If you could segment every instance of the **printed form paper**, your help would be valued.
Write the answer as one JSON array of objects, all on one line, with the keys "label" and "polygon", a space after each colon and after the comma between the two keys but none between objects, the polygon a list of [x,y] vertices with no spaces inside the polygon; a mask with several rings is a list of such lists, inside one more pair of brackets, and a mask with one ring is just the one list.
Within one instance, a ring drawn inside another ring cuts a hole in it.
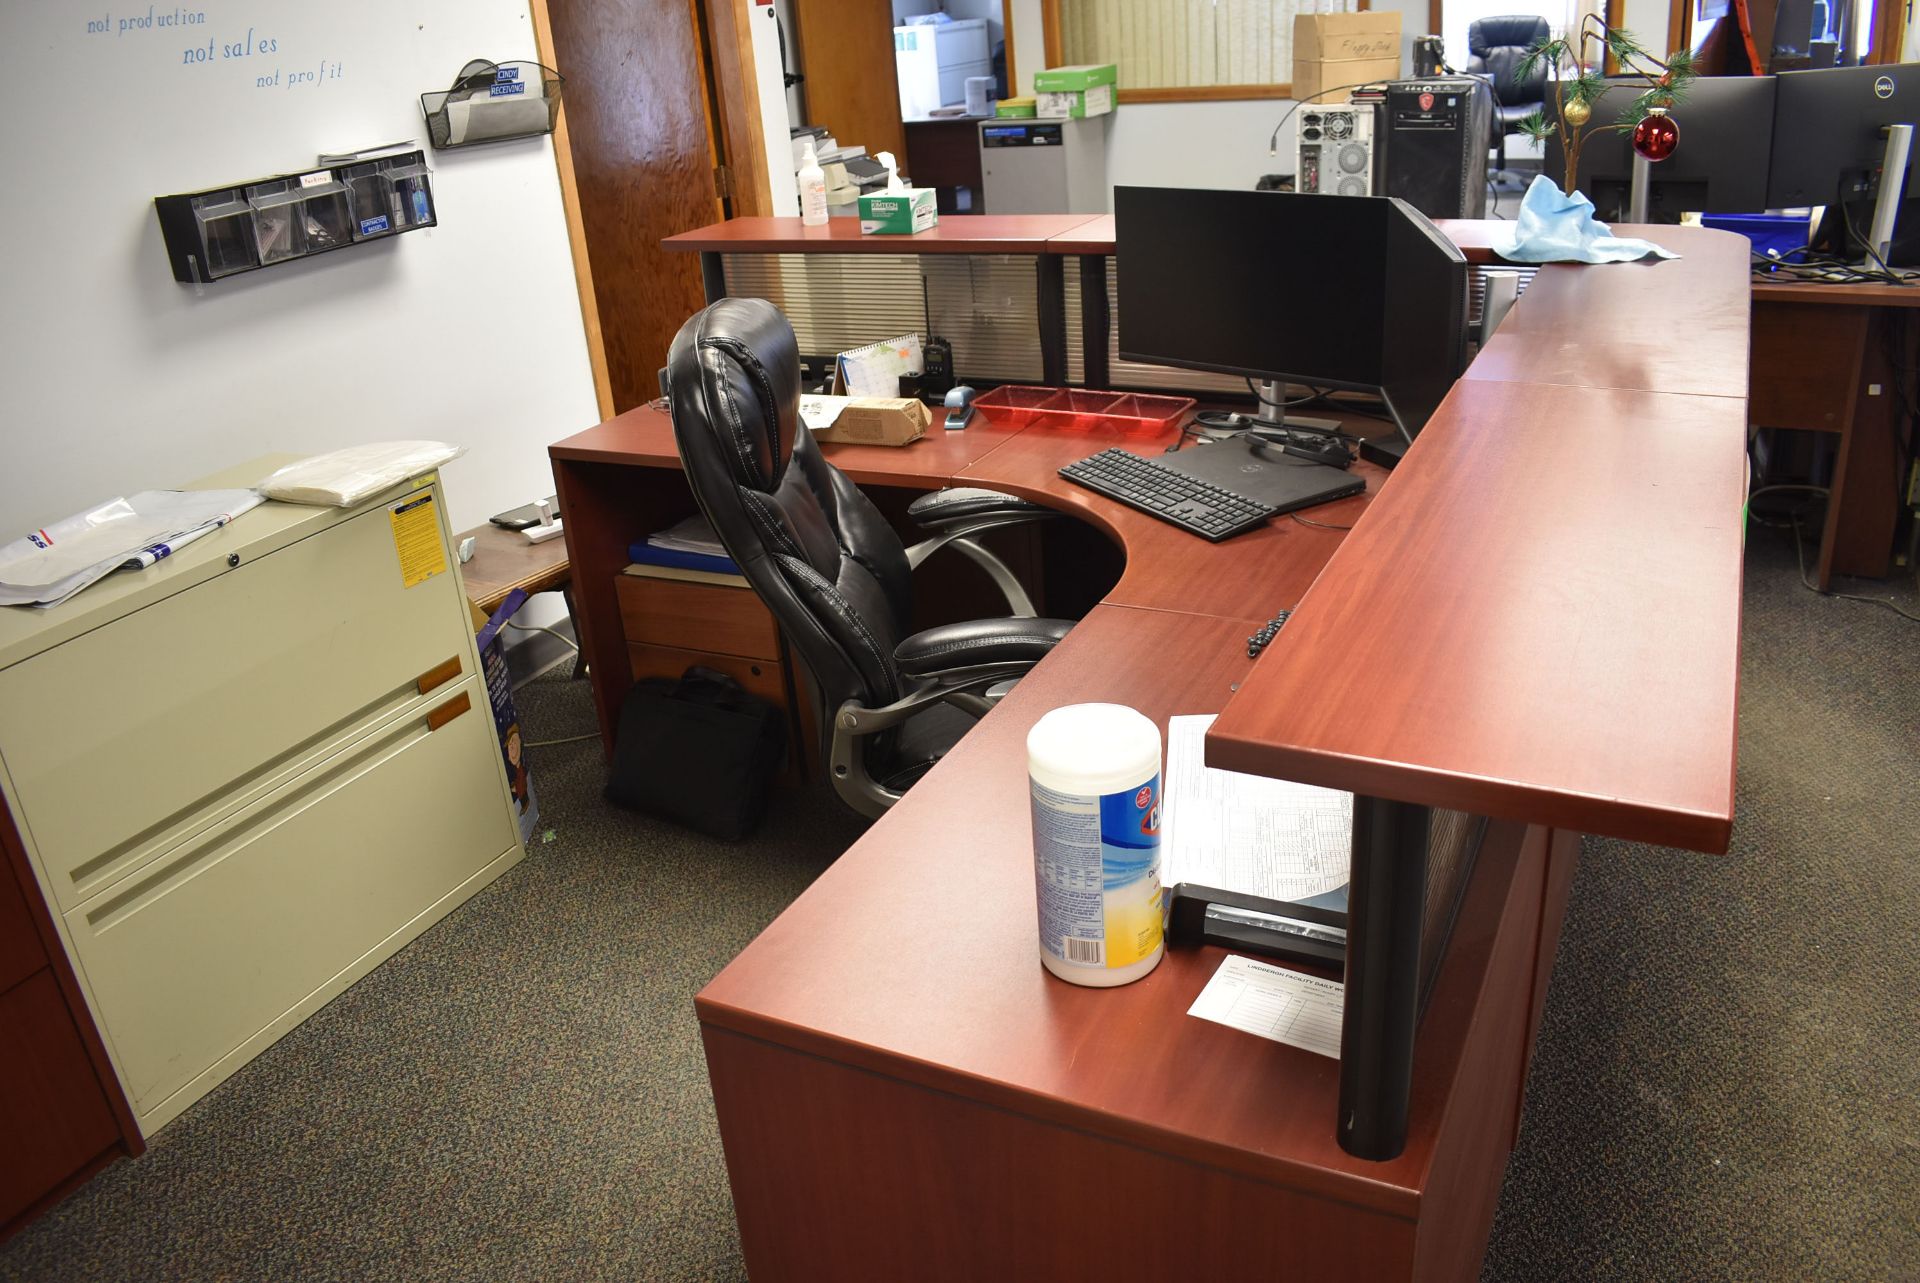
[{"label": "printed form paper", "polygon": [[1318,978],[1238,955],[1226,958],[1190,1008],[1187,1014],[1332,1058],[1339,1058],[1345,986],[1340,982]]},{"label": "printed form paper", "polygon": [[1352,821],[1351,793],[1206,767],[1203,739],[1214,715],[1170,717],[1168,727],[1161,882],[1168,887],[1184,882],[1281,901],[1299,901],[1334,890],[1348,882]]}]

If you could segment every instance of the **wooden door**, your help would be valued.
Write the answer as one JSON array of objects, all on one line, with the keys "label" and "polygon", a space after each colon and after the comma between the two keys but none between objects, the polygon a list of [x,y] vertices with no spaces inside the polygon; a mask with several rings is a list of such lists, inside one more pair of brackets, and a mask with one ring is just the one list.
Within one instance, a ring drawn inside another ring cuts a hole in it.
[{"label": "wooden door", "polygon": [[705,304],[696,255],[664,253],[660,240],[722,218],[699,5],[691,0],[546,0],[558,72],[565,78],[564,107],[582,225],[605,350],[614,412],[622,412],[658,396],[657,375],[677,327]]},{"label": "wooden door", "polygon": [[905,139],[894,67],[891,6],[888,0],[795,0],[794,11],[804,73],[808,123],[827,128],[841,145],[863,145],[870,156],[886,150],[905,161]]}]

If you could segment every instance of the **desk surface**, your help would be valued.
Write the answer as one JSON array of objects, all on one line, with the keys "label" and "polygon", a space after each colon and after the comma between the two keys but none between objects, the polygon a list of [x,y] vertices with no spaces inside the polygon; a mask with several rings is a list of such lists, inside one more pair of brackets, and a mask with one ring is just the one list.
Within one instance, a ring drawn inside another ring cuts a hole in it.
[{"label": "desk surface", "polygon": [[1832,284],[1754,278],[1751,294],[1756,301],[1785,303],[1891,307],[1920,307],[1920,283],[1904,286],[1878,283]]},{"label": "desk surface", "polygon": [[[1745,455],[1748,289],[1745,240],[1729,233],[1691,228],[1633,227],[1681,252],[1682,258],[1636,265],[1543,265],[1494,340],[1442,403],[1404,464],[1391,478],[1368,468],[1368,494],[1314,510],[1313,521],[1358,527],[1351,536],[1286,520],[1214,546],[1060,480],[1058,467],[1112,443],[1155,454],[1164,441],[1082,431],[970,429],[899,448],[834,448],[833,459],[860,483],[932,488],[951,483],[998,487],[1069,511],[1105,531],[1127,551],[1127,568],[1106,603],[1246,621],[1299,609],[1215,725],[1208,748],[1215,764],[1359,792],[1667,845],[1724,851],[1731,833]],[[676,465],[666,418],[642,409],[554,446],[555,458]],[[1451,223],[1448,232],[1472,246],[1487,241],[1485,226]],[[1657,317],[1685,315],[1682,331],[1666,333]],[[1086,245],[1069,226],[1054,245]]]},{"label": "desk surface", "polygon": [[1077,252],[1050,248],[1050,239],[1093,220],[1091,215],[982,215],[943,215],[933,228],[911,235],[862,235],[858,218],[831,219],[825,226],[807,227],[798,217],[760,217],[732,219],[667,238],[661,243],[667,250],[739,252],[816,252],[902,254],[945,253],[1002,253],[1035,254]]},{"label": "desk surface", "polygon": [[461,577],[469,601],[482,612],[490,616],[515,588],[523,590],[530,595],[565,587],[569,579],[569,565],[564,541],[555,539],[536,544],[526,540],[522,534],[487,523],[455,536],[455,546],[468,537],[476,539],[475,558],[461,565]]},{"label": "desk surface", "polygon": [[[1731,821],[1745,402],[1696,377],[1681,391],[1483,377],[1459,382],[1396,473],[1369,472],[1368,493],[1307,514],[1351,533],[1282,521],[1215,546],[1062,482],[1057,467],[1115,442],[1151,455],[1161,438],[1047,429],[942,434],[898,451],[828,449],[856,480],[922,489],[950,483],[994,485],[1072,512],[1120,544],[1127,562],[1117,586],[997,708],[704,990],[696,1002],[714,1065],[738,1066],[750,1047],[786,1049],[809,1065],[845,1065],[876,1093],[892,1079],[929,1090],[921,1108],[956,1121],[955,1100],[1182,1160],[1200,1180],[1211,1169],[1421,1227],[1421,1238],[1483,1234],[1523,1081],[1528,1009],[1537,1013],[1555,932],[1542,829],[1496,822],[1419,1031],[1406,1150],[1383,1164],[1346,1155],[1328,1124],[1338,1096],[1339,1063],[1183,1016],[1222,951],[1175,950],[1149,978],[1114,991],[1057,984],[1036,964],[1023,735],[1048,708],[1095,699],[1130,703],[1152,718],[1219,711],[1208,751],[1217,763],[1526,821],[1723,849]],[[1703,232],[1684,259],[1649,267],[1546,267],[1515,307],[1516,335],[1550,337],[1527,313],[1569,321],[1583,292],[1604,308],[1638,308],[1648,288],[1733,313],[1702,318],[1706,334],[1735,333],[1747,316],[1744,258]],[[614,495],[600,463],[675,466],[665,417],[641,410],[553,447],[554,458]],[[1651,361],[1634,318],[1603,312],[1561,341],[1572,368],[1647,372],[1631,384],[1696,372]],[[1289,605],[1296,614],[1259,661],[1244,655],[1250,625]],[[719,1069],[737,1112],[722,1111],[722,1134],[734,1162],[741,1095],[765,1088]],[[1745,370],[1745,343],[1715,338],[1714,356]],[[742,1213],[750,1258],[769,1241]],[[1067,229],[1055,247],[1097,244]]]}]

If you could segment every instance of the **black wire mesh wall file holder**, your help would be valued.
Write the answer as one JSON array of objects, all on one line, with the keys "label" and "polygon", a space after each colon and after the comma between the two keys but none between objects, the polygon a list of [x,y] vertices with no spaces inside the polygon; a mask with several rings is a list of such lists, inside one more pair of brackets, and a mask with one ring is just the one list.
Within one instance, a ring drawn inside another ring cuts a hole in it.
[{"label": "black wire mesh wall file holder", "polygon": [[554,130],[564,81],[555,71],[533,62],[498,63],[476,59],[463,67],[449,90],[421,94],[421,105],[431,143],[438,150],[545,135]]}]

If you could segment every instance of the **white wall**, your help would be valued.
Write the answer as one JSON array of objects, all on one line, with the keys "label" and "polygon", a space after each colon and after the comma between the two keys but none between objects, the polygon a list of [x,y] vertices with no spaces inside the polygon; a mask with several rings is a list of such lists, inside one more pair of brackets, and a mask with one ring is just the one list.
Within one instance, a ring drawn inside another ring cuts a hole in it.
[{"label": "white wall", "polygon": [[[313,166],[317,154],[424,136],[418,94],[447,86],[468,58],[532,59],[535,50],[525,0],[420,0],[345,8],[275,0],[208,0],[198,23],[120,29],[117,6],[9,5],[0,21],[8,46],[21,51],[11,89],[17,101],[59,104],[5,135],[9,172],[33,177],[33,197],[5,202],[9,319],[0,365],[7,403],[0,517],[6,537],[116,493],[178,484],[266,452],[311,453],[384,438],[435,437],[464,444],[469,454],[443,470],[451,519],[457,529],[552,489],[546,444],[598,420],[553,156],[547,138],[430,155],[441,226],[196,288],[173,281],[151,199]],[[291,76],[329,72],[289,86]]]}]

